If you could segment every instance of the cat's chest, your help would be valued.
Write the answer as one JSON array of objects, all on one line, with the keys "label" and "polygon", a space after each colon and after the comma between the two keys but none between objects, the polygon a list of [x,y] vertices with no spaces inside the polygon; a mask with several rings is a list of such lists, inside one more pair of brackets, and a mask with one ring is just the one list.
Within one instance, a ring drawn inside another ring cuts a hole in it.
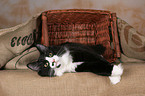
[{"label": "cat's chest", "polygon": [[73,58],[71,54],[70,55],[70,51],[67,50],[61,57],[57,57],[59,58],[59,62],[61,65],[61,67],[56,69],[55,70],[56,75],[58,75],[65,72],[75,72],[75,68],[76,69],[78,65],[82,64],[84,62],[73,62]]}]

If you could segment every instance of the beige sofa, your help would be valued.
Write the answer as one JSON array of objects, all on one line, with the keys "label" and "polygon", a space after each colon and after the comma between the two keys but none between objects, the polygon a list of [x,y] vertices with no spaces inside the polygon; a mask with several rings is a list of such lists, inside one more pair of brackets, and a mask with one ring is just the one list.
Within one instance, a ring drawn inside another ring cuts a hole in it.
[{"label": "beige sofa", "polygon": [[[144,36],[142,36],[129,25],[124,21],[118,18],[118,26],[120,37],[120,43],[122,47],[123,53],[120,60],[121,60],[124,68],[124,72],[122,76],[121,82],[115,85],[112,85],[108,77],[98,76],[92,73],[87,72],[81,73],[65,73],[63,76],[59,77],[40,77],[37,73],[26,68],[26,64],[30,61],[36,60],[39,56],[39,52],[38,52],[35,47],[28,50],[24,50],[31,46],[32,42],[33,44],[33,39],[31,39],[31,35],[33,35],[33,29],[35,29],[36,20],[38,15],[33,17],[31,17],[33,18],[24,23],[14,27],[0,30],[0,65],[1,67],[5,65],[6,70],[0,70],[0,96],[145,96],[145,54],[145,48],[144,50],[136,49],[144,46],[144,40],[145,42]],[[134,46],[131,45],[133,44]],[[138,60],[141,59],[143,60]]]},{"label": "beige sofa", "polygon": [[61,77],[56,77],[52,78],[46,77],[41,77],[37,75],[37,73],[30,70],[8,70],[0,71],[0,96],[145,96],[145,82],[144,84],[145,78],[145,72],[144,67],[145,69],[145,64],[141,63],[123,63],[124,69],[124,74],[123,74],[121,82],[116,85],[111,85],[108,77],[96,76],[95,74],[89,73],[67,73]]}]

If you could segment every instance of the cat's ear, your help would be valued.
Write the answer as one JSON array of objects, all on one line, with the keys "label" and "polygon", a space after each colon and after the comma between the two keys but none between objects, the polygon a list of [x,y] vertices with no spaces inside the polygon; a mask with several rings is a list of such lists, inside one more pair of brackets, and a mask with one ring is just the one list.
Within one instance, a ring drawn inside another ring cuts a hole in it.
[{"label": "cat's ear", "polygon": [[46,52],[48,48],[45,46],[41,44],[36,44],[36,48],[42,53],[45,53]]},{"label": "cat's ear", "polygon": [[41,66],[40,67],[41,63],[42,62],[34,62],[27,64],[27,67],[32,70],[35,71],[39,71]]}]

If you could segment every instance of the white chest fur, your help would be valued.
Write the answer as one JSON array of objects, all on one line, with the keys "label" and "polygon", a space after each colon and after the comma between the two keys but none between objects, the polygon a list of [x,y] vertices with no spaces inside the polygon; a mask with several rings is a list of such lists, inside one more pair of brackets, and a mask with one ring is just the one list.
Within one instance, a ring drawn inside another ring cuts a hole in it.
[{"label": "white chest fur", "polygon": [[73,62],[72,56],[71,56],[69,51],[67,50],[66,49],[66,53],[65,53],[60,57],[59,58],[59,63],[62,65],[58,68],[53,69],[55,70],[55,74],[56,76],[60,76],[63,75],[64,72],[76,72],[75,69],[77,66],[78,65],[82,64],[84,62]]}]

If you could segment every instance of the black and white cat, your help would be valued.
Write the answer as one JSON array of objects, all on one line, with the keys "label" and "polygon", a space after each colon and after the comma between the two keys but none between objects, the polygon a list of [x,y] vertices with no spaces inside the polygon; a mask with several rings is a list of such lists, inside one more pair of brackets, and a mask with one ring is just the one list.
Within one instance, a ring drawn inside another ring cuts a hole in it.
[{"label": "black and white cat", "polygon": [[61,76],[66,72],[91,72],[100,75],[105,76],[109,76],[110,79],[112,84],[118,84],[116,83],[120,82],[121,76],[123,73],[123,69],[121,65],[122,64],[116,65],[114,65],[105,60],[102,55],[104,53],[105,49],[106,48],[101,45],[94,45],[92,46],[75,43],[71,43],[67,42],[60,45],[55,46],[51,46],[47,47],[38,43],[36,46],[40,53],[40,57],[39,57],[38,61],[27,64],[27,67],[33,70],[37,71],[40,76],[47,76],[51,77],[56,76]]}]

